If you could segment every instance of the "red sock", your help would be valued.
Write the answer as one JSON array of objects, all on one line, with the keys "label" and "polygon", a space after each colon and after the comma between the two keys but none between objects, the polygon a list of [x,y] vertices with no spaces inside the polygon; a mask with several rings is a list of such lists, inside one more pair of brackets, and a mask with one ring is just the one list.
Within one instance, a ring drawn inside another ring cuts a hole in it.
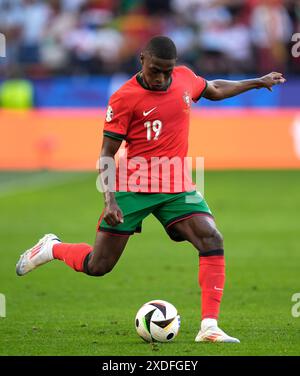
[{"label": "red sock", "polygon": [[83,264],[86,257],[92,250],[92,247],[89,245],[84,243],[76,244],[62,243],[58,243],[53,246],[53,255],[54,259],[58,259],[63,261],[72,268],[76,271],[83,272]]},{"label": "red sock", "polygon": [[199,264],[199,283],[202,290],[202,319],[209,318],[218,319],[220,305],[223,293],[223,290],[225,282],[225,263],[224,256],[219,255],[217,256],[210,256],[200,257]]}]

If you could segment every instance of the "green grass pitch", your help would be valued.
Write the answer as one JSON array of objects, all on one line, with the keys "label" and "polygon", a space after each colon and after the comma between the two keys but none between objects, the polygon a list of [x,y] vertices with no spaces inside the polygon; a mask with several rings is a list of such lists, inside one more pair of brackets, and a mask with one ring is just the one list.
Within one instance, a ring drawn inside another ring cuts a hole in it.
[{"label": "green grass pitch", "polygon": [[[202,344],[193,342],[200,323],[200,291],[198,287],[198,255],[189,243],[173,243],[153,216],[144,221],[142,234],[132,236],[118,264],[112,272],[101,278],[90,277],[73,271],[62,262],[54,261],[21,278],[15,275],[15,264],[21,252],[30,247],[45,233],[54,232],[65,242],[86,242],[93,244],[97,220],[103,206],[102,195],[96,191],[96,173],[41,172],[37,173],[0,173],[0,232],[1,236],[0,257],[0,292],[6,296],[6,318],[0,318],[0,355],[173,355],[177,356],[202,355],[300,355],[300,318],[291,316],[292,295],[300,291],[299,267],[300,263],[299,241],[300,229],[300,175],[299,171],[238,171],[233,172],[206,172],[205,177],[205,197],[215,216],[219,228],[224,235],[227,270],[226,286],[221,308],[220,326],[231,335],[240,338],[241,344]],[[136,334],[134,324],[135,313],[143,303],[153,299],[168,300],[176,306],[181,316],[181,331],[172,343],[151,345],[143,342]]]}]

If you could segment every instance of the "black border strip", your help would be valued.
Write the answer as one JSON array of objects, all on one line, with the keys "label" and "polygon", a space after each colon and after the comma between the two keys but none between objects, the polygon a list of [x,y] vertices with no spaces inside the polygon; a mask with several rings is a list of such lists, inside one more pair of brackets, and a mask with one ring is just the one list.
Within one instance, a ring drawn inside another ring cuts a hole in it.
[{"label": "black border strip", "polygon": [[104,136],[105,136],[115,139],[120,140],[124,140],[126,136],[126,135],[115,133],[117,132],[113,132],[105,130],[103,132]]},{"label": "black border strip", "polygon": [[[188,371],[191,375],[198,375],[202,373],[211,373],[211,371],[225,373],[227,371],[231,374],[233,369],[244,375],[245,366],[249,372],[261,372],[268,369],[268,373],[278,371],[285,373],[290,370],[293,371],[300,368],[300,356],[231,356],[165,356],[151,355],[147,356],[54,356],[0,356],[0,363],[1,369],[6,369],[3,374],[24,373],[24,369],[33,376],[41,374],[41,370],[47,369],[47,371],[56,374],[68,373],[93,376],[111,374],[115,375],[124,374],[130,374],[128,366],[125,372],[124,365],[133,367],[135,364],[135,374],[139,371],[159,371],[155,373],[160,373],[173,375],[178,373],[182,375]],[[219,346],[215,344],[199,344],[199,354],[205,354],[205,346]],[[226,346],[235,346],[235,344],[223,345]],[[143,347],[150,346],[146,343]],[[98,351],[101,352],[101,346]]]}]

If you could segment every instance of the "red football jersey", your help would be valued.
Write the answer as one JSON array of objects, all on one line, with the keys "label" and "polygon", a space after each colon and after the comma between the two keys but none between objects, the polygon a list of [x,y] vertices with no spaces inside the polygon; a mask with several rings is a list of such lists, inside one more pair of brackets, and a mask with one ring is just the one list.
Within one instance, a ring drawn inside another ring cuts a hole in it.
[{"label": "red football jersey", "polygon": [[109,137],[126,140],[125,148],[126,152],[119,160],[117,175],[116,190],[123,191],[148,192],[164,192],[168,193],[183,192],[191,189],[190,181],[186,175],[187,171],[184,169],[188,148],[189,125],[191,101],[196,102],[202,95],[207,85],[205,79],[194,74],[191,70],[184,66],[174,67],[169,87],[164,91],[152,91],[142,86],[136,75],[129,80],[117,91],[111,96],[108,107],[104,127],[104,135]]}]

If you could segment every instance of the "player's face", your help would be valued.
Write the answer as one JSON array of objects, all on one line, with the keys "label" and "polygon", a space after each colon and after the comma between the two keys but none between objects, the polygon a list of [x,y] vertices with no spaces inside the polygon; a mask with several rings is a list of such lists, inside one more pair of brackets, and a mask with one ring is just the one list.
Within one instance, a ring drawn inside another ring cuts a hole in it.
[{"label": "player's face", "polygon": [[149,54],[142,54],[141,57],[143,78],[145,82],[151,90],[154,90],[158,91],[163,90],[169,85],[170,79],[176,62],[175,58],[170,60],[157,58]]}]

